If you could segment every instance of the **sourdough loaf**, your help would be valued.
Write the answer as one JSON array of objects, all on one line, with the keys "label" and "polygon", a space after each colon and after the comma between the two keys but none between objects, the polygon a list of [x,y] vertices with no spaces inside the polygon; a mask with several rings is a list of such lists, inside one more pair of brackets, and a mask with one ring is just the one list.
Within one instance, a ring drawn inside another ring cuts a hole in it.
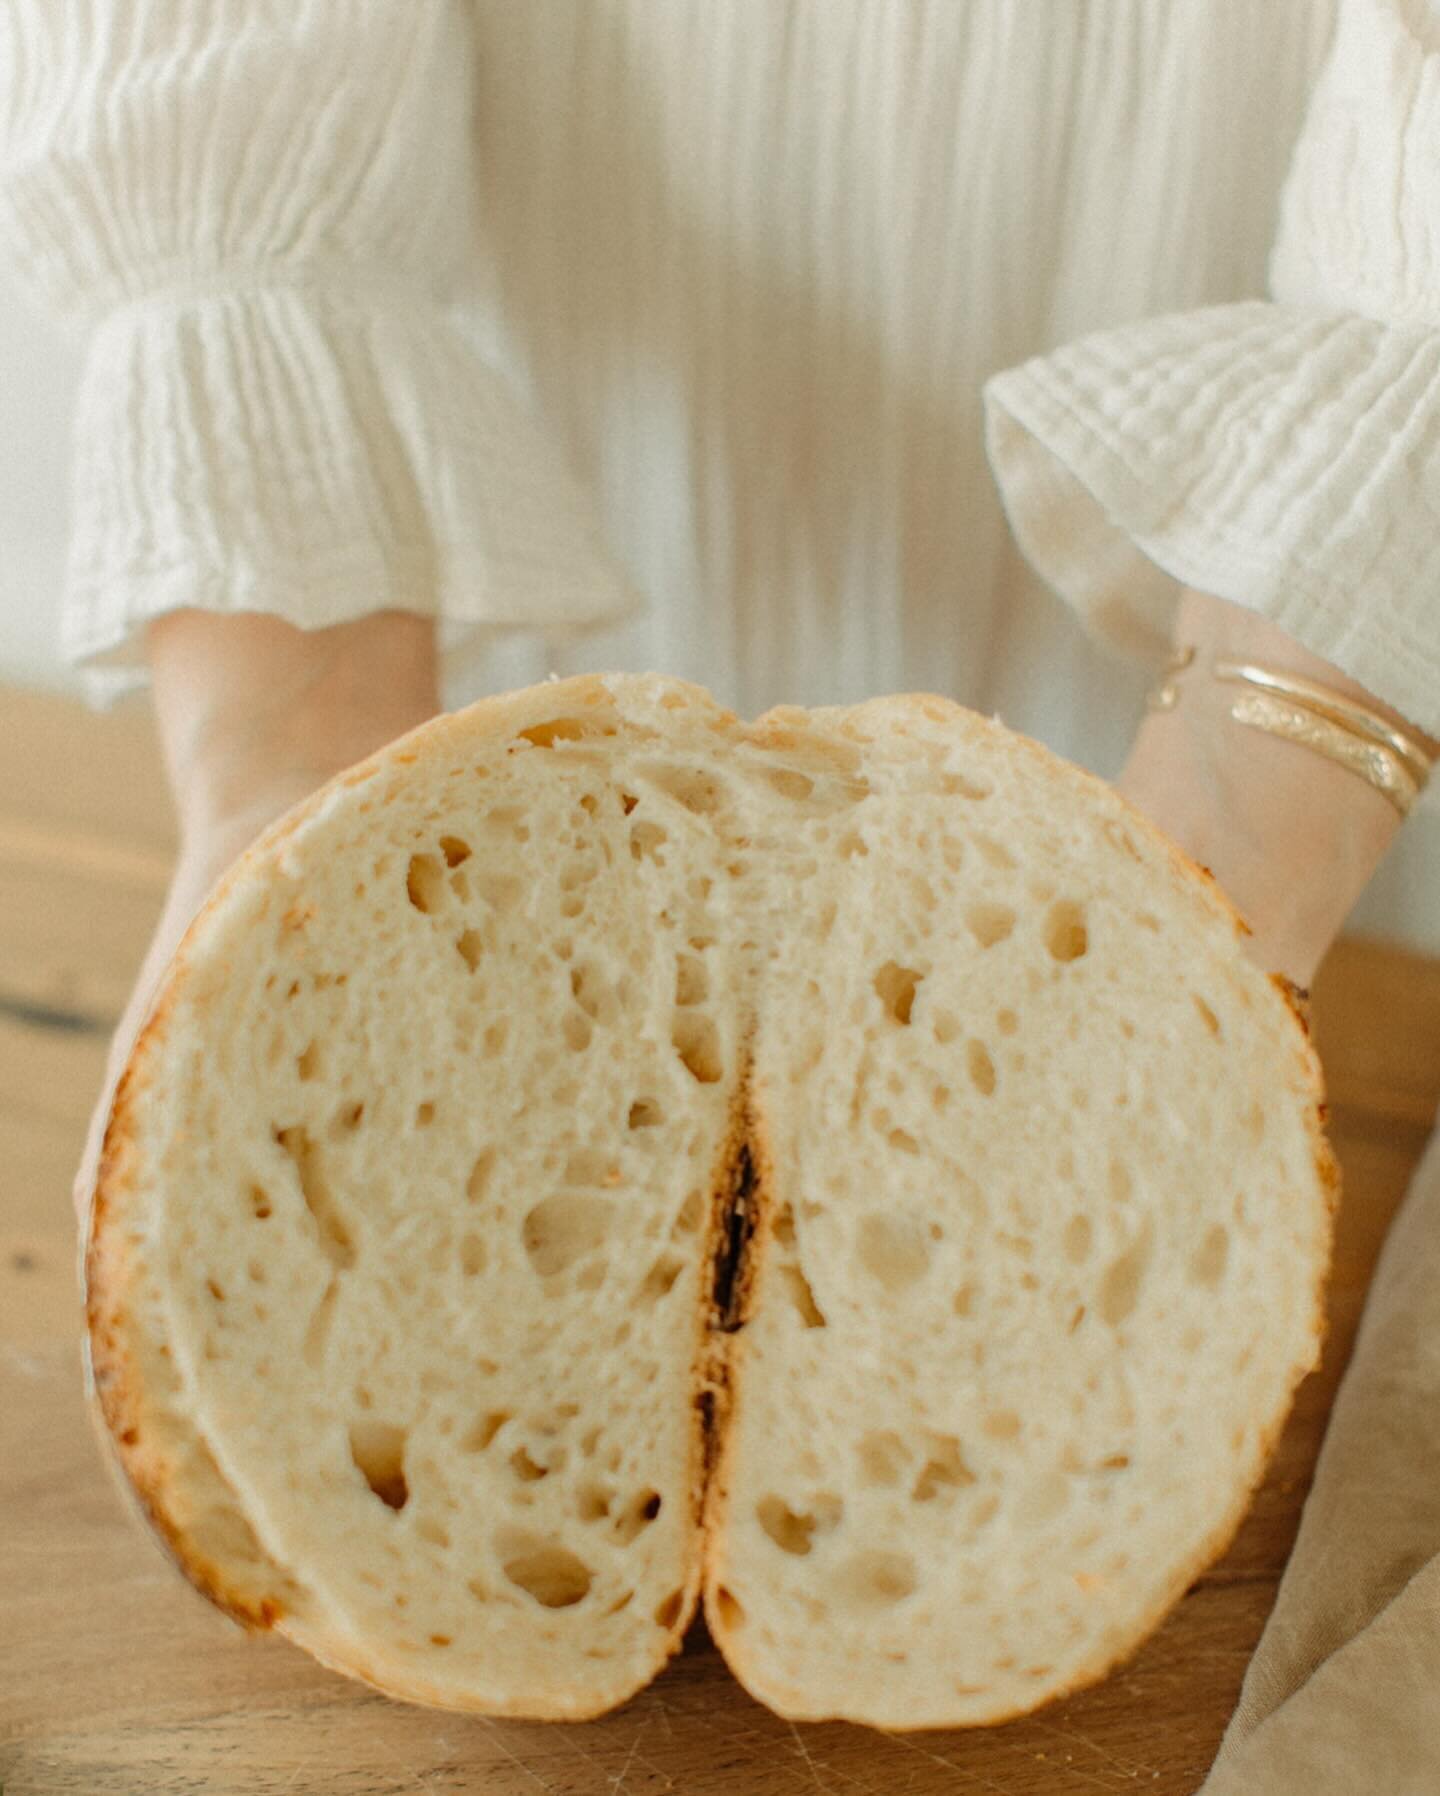
[{"label": "sourdough loaf", "polygon": [[184,1570],[222,1607],[401,1698],[494,1714],[582,1718],[624,1701],[674,1652],[702,1596],[712,1634],[746,1686],[781,1713],[905,1728],[996,1721],[1099,1675],[1146,1633],[1232,1532],[1318,1340],[1333,1174],[1321,1132],[1317,1065],[1286,993],[1244,960],[1239,921],[1212,885],[1107,788],[998,726],[927,696],[740,722],[695,688],[652,677],[555,682],[435,720],[336,780],[272,828],[222,880],[179,950],[115,1098],[93,1207],[86,1276],[95,1388],[127,1475]]}]

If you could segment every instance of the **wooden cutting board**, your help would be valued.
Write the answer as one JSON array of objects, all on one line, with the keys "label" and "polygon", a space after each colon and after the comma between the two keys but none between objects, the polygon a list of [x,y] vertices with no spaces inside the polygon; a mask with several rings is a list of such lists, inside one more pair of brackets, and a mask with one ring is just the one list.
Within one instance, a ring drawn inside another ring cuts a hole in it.
[{"label": "wooden cutting board", "polygon": [[1440,1094],[1440,965],[1352,942],[1334,953],[1317,992],[1318,1027],[1346,1181],[1325,1368],[1306,1383],[1268,1479],[1227,1559],[1202,1578],[1138,1656],[1096,1689],[1000,1729],[890,1737],[846,1725],[790,1726],[742,1693],[699,1630],[662,1679],[613,1717],[575,1727],[501,1723],[400,1707],[326,1672],[284,1644],[244,1638],[192,1594],[120,1505],[93,1440],[81,1398],[68,1186],[89,1105],[101,1074],[105,1035],[158,906],[172,840],[143,712],[94,717],[57,699],[0,693],[0,1376],[0,1796],[461,1796],[774,1795],[819,1790],[843,1796],[1077,1796],[1136,1791],[1191,1796],[1209,1764],[1272,1600],[1377,1248],[1423,1144]]}]

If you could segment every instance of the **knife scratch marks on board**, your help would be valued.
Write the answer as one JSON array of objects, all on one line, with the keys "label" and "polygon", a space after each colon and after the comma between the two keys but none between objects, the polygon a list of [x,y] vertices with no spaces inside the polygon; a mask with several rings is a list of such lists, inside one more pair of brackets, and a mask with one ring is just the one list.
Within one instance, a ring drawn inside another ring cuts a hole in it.
[{"label": "knife scratch marks on board", "polygon": [[476,1718],[495,1741],[501,1752],[519,1771],[551,1796],[558,1796],[557,1788],[523,1762],[505,1740],[501,1726],[488,1717],[478,1716]]},{"label": "knife scratch marks on board", "polygon": [[795,1743],[796,1751],[805,1764],[816,1787],[823,1791],[830,1792],[833,1787],[828,1785],[821,1779],[818,1767],[795,1723],[792,1719],[788,1724]]},{"label": "knife scratch marks on board", "polygon": [[638,1728],[632,1738],[629,1751],[617,1777],[608,1780],[617,1796],[619,1796],[637,1753],[640,1739],[644,1730],[643,1726]]},{"label": "knife scratch marks on board", "polygon": [[903,1734],[888,1735],[891,1742],[944,1767],[949,1771],[970,1779],[969,1790],[989,1792],[991,1796],[1008,1796],[1000,1784],[938,1751],[918,1745],[915,1741]]}]

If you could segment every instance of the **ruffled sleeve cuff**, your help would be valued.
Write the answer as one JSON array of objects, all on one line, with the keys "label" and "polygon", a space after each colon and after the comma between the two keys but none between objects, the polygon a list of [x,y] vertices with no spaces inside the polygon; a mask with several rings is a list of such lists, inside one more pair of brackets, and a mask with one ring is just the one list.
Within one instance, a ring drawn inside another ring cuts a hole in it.
[{"label": "ruffled sleeve cuff", "polygon": [[434,615],[448,671],[463,678],[468,659],[483,655],[494,628],[516,627],[556,635],[609,623],[630,614],[640,602],[608,552],[588,502],[554,446],[475,345],[463,314],[416,294],[355,295],[284,285],[145,299],[108,317],[91,339],[77,410],[70,566],[62,620],[64,648],[101,700],[144,680],[143,625],[176,606],[267,612],[314,629],[390,607]]},{"label": "ruffled sleeve cuff", "polygon": [[88,337],[75,428],[71,557],[61,639],[98,696],[143,679],[143,624],[173,607],[272,612],[308,629],[393,606],[436,616],[449,670],[499,626],[556,634],[618,620],[637,606],[562,459],[491,366],[453,298],[468,289],[476,188],[472,123],[475,38],[467,0],[291,0],[279,9],[241,0],[5,0],[0,30],[0,241],[37,304]]},{"label": "ruffled sleeve cuff", "polygon": [[1089,337],[994,377],[985,393],[990,457],[1017,540],[1027,557],[1100,638],[1133,655],[1163,654],[1179,589],[1189,586],[1259,611],[1430,732],[1440,733],[1440,332],[1259,301],[1163,317]]},{"label": "ruffled sleeve cuff", "polygon": [[1167,648],[1174,599],[1186,585],[1258,611],[1434,735],[1440,728],[1440,17],[1408,0],[1340,0],[1336,31],[1292,160],[1270,272],[1272,299],[1165,316],[1089,337],[999,375],[987,387],[987,432],[992,461],[1020,547],[1101,639],[1138,654]]}]

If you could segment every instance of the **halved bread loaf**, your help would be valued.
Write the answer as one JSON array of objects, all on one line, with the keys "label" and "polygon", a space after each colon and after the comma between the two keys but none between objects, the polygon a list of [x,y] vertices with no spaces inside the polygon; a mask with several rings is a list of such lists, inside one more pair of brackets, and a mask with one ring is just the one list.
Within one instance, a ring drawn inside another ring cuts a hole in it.
[{"label": "halved bread loaf", "polygon": [[1231,1532],[1318,1339],[1331,1184],[1314,1059],[1284,994],[1242,960],[1237,920],[1212,888],[1109,790],[998,727],[928,697],[739,722],[695,689],[655,678],[557,682],[434,721],[327,787],[270,831],[227,876],[187,935],[115,1099],[92,1220],[87,1276],[95,1385],[129,1477],[189,1575],[221,1605],[402,1698],[500,1714],[584,1717],[623,1701],[675,1651],[704,1584],[709,1625],[743,1682],[780,1712],[909,1727],[997,1720],[1097,1675],[1142,1636]]}]

